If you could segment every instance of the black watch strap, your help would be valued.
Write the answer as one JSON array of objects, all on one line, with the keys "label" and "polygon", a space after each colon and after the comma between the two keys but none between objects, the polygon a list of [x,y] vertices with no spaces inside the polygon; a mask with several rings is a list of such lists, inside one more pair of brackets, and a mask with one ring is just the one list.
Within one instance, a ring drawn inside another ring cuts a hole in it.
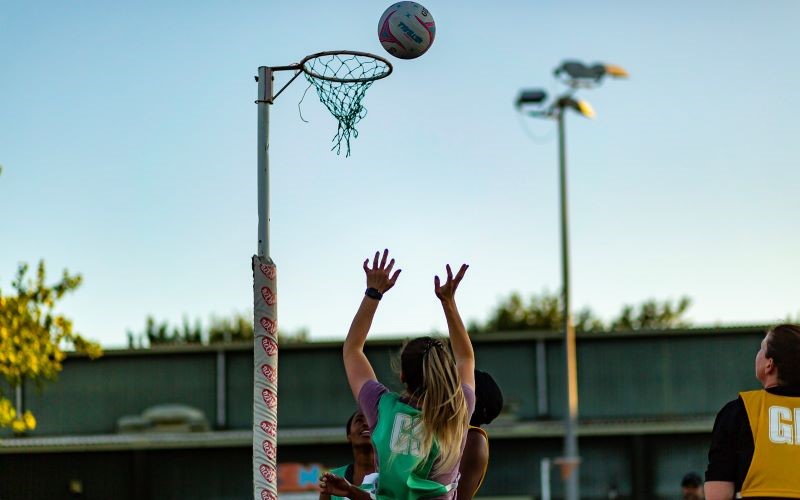
[{"label": "black watch strap", "polygon": [[368,297],[377,300],[381,300],[381,299],[383,295],[380,291],[375,288],[370,287],[366,289],[365,294]]}]

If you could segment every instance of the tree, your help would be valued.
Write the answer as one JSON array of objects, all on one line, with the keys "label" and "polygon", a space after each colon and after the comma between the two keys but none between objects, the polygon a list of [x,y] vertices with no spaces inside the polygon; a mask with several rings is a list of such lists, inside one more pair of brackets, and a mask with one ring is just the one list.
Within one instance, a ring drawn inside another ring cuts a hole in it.
[{"label": "tree", "polygon": [[[203,327],[198,318],[191,327],[188,320],[185,316],[181,328],[171,326],[165,321],[161,322],[157,321],[151,316],[147,316],[144,332],[139,334],[127,331],[129,347],[134,348],[135,339],[146,338],[150,347],[163,345],[198,344],[210,344],[226,342],[245,342],[253,339],[253,319],[251,315],[242,313],[234,313],[230,316],[218,316],[212,315],[207,328]],[[282,343],[301,343],[309,341],[309,331],[305,328],[301,328],[293,332],[279,330],[278,337]]]},{"label": "tree", "polygon": [[[532,295],[526,305],[519,293],[514,292],[504,299],[497,305],[484,326],[478,324],[473,321],[470,325],[470,332],[486,332],[528,330],[558,330],[563,327],[562,302],[560,294],[550,292],[546,290],[539,295]],[[572,317],[577,331],[589,331],[602,330],[604,326],[601,320],[588,308],[583,308]]]},{"label": "tree", "polygon": [[637,307],[629,305],[625,305],[618,317],[611,322],[609,329],[614,331],[656,329],[684,328],[690,326],[690,322],[682,317],[691,305],[691,299],[684,295],[676,303],[666,300],[660,303],[652,298],[642,303]]},{"label": "tree", "polygon": [[[525,330],[559,330],[563,328],[563,302],[560,294],[545,291],[538,295],[532,295],[526,303],[519,293],[515,292],[500,301],[492,312],[484,325],[474,321],[470,322],[469,331],[474,333]],[[689,321],[683,318],[691,303],[689,297],[682,297],[676,304],[668,300],[662,302],[652,299],[644,302],[637,307],[629,305],[624,306],[619,315],[606,324],[587,306],[573,314],[573,320],[576,331],[589,332],[669,328],[679,328],[689,326]]]},{"label": "tree", "polygon": [[239,313],[235,313],[229,318],[212,316],[209,328],[209,343],[224,342],[246,341],[253,338],[253,316]]},{"label": "tree", "polygon": [[[56,305],[67,293],[71,293],[80,286],[83,278],[79,275],[71,275],[65,270],[60,281],[51,286],[46,285],[46,271],[44,261],[39,261],[35,277],[27,278],[28,264],[21,264],[12,285],[13,293],[6,295],[0,289],[0,373],[13,389],[21,386],[27,379],[41,385],[46,380],[54,381],[63,368],[62,362],[66,355],[63,348],[70,346],[77,352],[85,354],[94,359],[103,354],[99,344],[89,341],[74,331],[72,321],[55,311]],[[29,411],[20,412],[21,408],[15,408],[9,399],[5,398],[0,388],[0,427],[11,427],[16,434],[35,428],[36,424],[35,416]]]}]

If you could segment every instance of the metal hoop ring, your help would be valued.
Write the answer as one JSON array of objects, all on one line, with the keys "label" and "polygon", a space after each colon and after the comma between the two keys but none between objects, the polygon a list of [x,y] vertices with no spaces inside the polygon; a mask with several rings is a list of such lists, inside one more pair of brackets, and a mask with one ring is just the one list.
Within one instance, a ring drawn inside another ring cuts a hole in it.
[{"label": "metal hoop ring", "polygon": [[[390,75],[393,70],[392,64],[386,59],[380,56],[365,52],[342,50],[336,51],[328,51],[311,54],[298,63],[303,72],[313,78],[328,81],[340,83],[364,83],[382,79]],[[373,59],[381,62],[386,65],[388,70],[376,76],[361,78],[340,78],[325,76],[317,73],[307,68],[306,63],[314,59],[326,56],[335,56],[338,55],[348,55],[359,56]]]}]

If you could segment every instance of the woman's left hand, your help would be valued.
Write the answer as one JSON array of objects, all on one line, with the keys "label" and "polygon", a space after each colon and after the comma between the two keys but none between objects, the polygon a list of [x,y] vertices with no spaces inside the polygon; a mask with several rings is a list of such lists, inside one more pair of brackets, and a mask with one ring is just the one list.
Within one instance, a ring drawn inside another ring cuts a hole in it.
[{"label": "woman's left hand", "polygon": [[394,286],[401,271],[400,269],[391,274],[395,261],[393,258],[387,263],[388,253],[388,249],[385,249],[379,262],[380,252],[376,252],[373,261],[372,269],[368,265],[369,259],[366,259],[363,264],[363,268],[366,274],[367,287],[377,289],[381,294],[385,293]]}]

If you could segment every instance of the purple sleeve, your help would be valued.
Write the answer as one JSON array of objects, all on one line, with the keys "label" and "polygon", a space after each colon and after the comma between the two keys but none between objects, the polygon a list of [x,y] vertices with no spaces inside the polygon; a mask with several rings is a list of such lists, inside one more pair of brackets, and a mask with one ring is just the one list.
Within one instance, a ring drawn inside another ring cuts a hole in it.
[{"label": "purple sleeve", "polygon": [[464,393],[467,410],[467,421],[471,420],[471,418],[474,412],[476,403],[476,398],[475,394],[474,389],[465,384],[462,384],[462,389]]},{"label": "purple sleeve", "polygon": [[[367,421],[370,431],[373,431],[377,423],[378,415],[378,404],[381,396],[389,390],[376,380],[370,380],[363,385],[359,393],[358,402],[359,406]],[[474,407],[474,396],[473,398],[473,409]]]}]

